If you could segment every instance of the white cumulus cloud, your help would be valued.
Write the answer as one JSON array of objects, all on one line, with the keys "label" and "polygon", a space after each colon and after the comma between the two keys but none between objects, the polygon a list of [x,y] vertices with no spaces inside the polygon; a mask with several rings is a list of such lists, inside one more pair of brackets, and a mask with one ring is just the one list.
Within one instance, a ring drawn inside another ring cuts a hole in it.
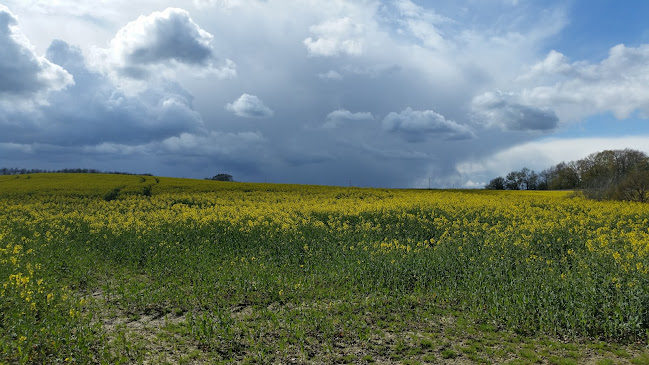
[{"label": "white cumulus cloud", "polygon": [[402,134],[408,141],[415,142],[421,142],[428,136],[434,136],[443,137],[447,139],[469,139],[475,137],[474,133],[469,127],[448,119],[432,110],[417,111],[409,107],[399,113],[391,112],[383,119],[383,127],[385,131]]},{"label": "white cumulus cloud", "polygon": [[168,8],[163,11],[153,13],[147,16],[141,16],[120,29],[110,43],[110,48],[101,52],[107,56],[109,62],[119,75],[137,79],[144,79],[150,76],[153,70],[174,68],[180,66],[187,66],[200,71],[209,70],[221,77],[232,77],[236,75],[236,65],[230,60],[218,61],[211,44],[214,37],[194,22],[187,11],[179,8]]},{"label": "white cumulus cloud", "polygon": [[54,40],[47,51],[47,58],[68,70],[74,77],[76,82],[63,91],[51,94],[47,104],[36,105],[32,108],[21,110],[4,110],[0,105],[0,142],[39,143],[63,146],[91,145],[101,143],[137,144],[160,140],[186,132],[198,133],[203,131],[203,119],[193,108],[191,95],[176,84],[165,84],[144,90],[136,95],[128,95],[123,92],[105,75],[88,69],[83,55],[80,49],[60,40]]},{"label": "white cumulus cloud", "polygon": [[[511,109],[511,105],[534,109],[537,117],[543,119],[545,114],[546,124],[539,121],[541,126],[552,127],[552,113],[562,122],[570,122],[579,121],[596,114],[611,112],[617,119],[626,119],[637,111],[643,119],[649,117],[649,44],[644,44],[637,47],[630,47],[620,44],[611,48],[607,57],[597,64],[583,61],[571,62],[564,54],[551,50],[544,59],[534,64],[524,73],[516,77],[511,86],[498,103],[495,99],[500,97],[490,91],[475,98],[472,105],[480,112],[485,112],[485,105],[492,104],[493,108],[487,107],[487,112],[494,111],[492,119],[498,119],[505,115],[503,123],[517,118],[507,108]],[[500,111],[496,111],[495,104],[503,106]]]},{"label": "white cumulus cloud", "polygon": [[326,121],[323,126],[326,128],[335,128],[340,126],[344,123],[351,121],[360,121],[375,120],[371,113],[367,112],[358,112],[354,113],[350,111],[344,109],[340,109],[332,112],[327,115]]},{"label": "white cumulus cloud", "polygon": [[273,116],[274,112],[261,101],[257,96],[244,93],[238,99],[231,103],[228,103],[225,108],[229,111],[240,117],[251,118],[267,118]]},{"label": "white cumulus cloud", "polygon": [[6,107],[20,99],[24,104],[26,100],[33,101],[44,101],[44,95],[52,91],[60,90],[75,83],[73,77],[63,68],[36,54],[30,41],[19,31],[17,18],[6,7],[0,4],[0,100],[8,101],[5,106]]},{"label": "white cumulus cloud", "polygon": [[354,55],[359,55],[363,53],[364,44],[363,39],[364,28],[363,25],[354,23],[348,16],[343,18],[328,20],[317,25],[311,26],[310,30],[317,38],[308,37],[304,40],[304,44],[311,56],[336,56],[341,54]]}]

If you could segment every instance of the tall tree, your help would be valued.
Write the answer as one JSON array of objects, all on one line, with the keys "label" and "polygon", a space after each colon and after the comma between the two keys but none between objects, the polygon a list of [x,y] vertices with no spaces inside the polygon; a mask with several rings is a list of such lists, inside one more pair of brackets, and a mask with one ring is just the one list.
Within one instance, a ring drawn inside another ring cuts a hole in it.
[{"label": "tall tree", "polygon": [[504,190],[505,188],[505,180],[503,177],[499,176],[499,177],[492,179],[485,187],[485,189],[492,190]]}]

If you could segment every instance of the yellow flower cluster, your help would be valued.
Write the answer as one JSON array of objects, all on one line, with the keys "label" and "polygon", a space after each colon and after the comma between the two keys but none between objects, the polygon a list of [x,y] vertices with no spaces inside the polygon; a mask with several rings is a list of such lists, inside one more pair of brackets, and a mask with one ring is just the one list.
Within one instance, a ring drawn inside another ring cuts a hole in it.
[{"label": "yellow flower cluster", "polygon": [[[164,227],[178,227],[190,231],[218,225],[227,232],[258,233],[259,239],[288,236],[303,240],[306,228],[328,232],[329,237],[355,237],[356,241],[344,245],[344,251],[362,250],[374,255],[415,255],[426,250],[434,250],[452,244],[461,258],[468,254],[464,246],[478,244],[492,249],[488,260],[496,262],[515,251],[524,262],[544,264],[551,269],[558,262],[574,262],[573,267],[587,271],[592,264],[586,252],[610,261],[626,272],[649,274],[649,213],[646,205],[615,202],[597,202],[571,197],[565,192],[523,192],[392,190],[258,184],[222,183],[207,181],[129,176],[47,174],[30,178],[0,177],[7,193],[0,203],[0,213],[4,218],[0,225],[0,263],[20,268],[22,255],[48,245],[65,243],[69,236],[86,228],[88,242],[127,234],[135,239],[153,235]],[[22,269],[5,278],[4,286],[21,285],[32,276]],[[17,228],[29,232],[17,242],[6,242],[12,230]],[[171,248],[180,245],[172,239],[161,239],[155,246]],[[118,199],[106,199],[106,193],[119,189]],[[154,194],[143,194],[144,187],[149,187]]]},{"label": "yellow flower cluster", "polygon": [[[4,248],[0,248],[0,264],[4,265],[3,270],[6,274],[0,288],[0,299],[12,294],[24,301],[26,307],[33,311],[37,311],[37,301],[35,297],[41,297],[45,292],[44,278],[34,279],[41,268],[40,264],[32,264],[26,256],[33,255],[33,249],[24,250],[22,244],[17,244],[7,243]],[[8,236],[5,233],[0,236],[0,244],[4,244],[3,240]],[[46,295],[48,302],[54,294],[50,293]]]},{"label": "yellow flower cluster", "polygon": [[[649,266],[646,261],[649,251],[649,216],[646,205],[614,202],[595,202],[577,198],[568,198],[566,192],[454,192],[410,190],[353,189],[328,187],[225,183],[165,178],[159,183],[148,177],[100,175],[95,176],[81,175],[71,177],[48,173],[26,180],[4,177],[0,181],[11,186],[9,198],[21,192],[20,200],[5,199],[0,202],[0,211],[5,219],[0,237],[6,236],[8,230],[18,225],[32,230],[32,236],[22,239],[38,241],[42,245],[63,241],[82,225],[88,225],[91,233],[99,237],[116,236],[127,233],[140,237],[150,234],[163,226],[180,225],[189,230],[220,223],[240,232],[259,231],[262,236],[271,237],[281,234],[299,234],[301,226],[323,229],[335,234],[354,232],[365,238],[385,232],[387,240],[357,242],[355,247],[380,252],[396,250],[411,254],[450,242],[463,243],[480,241],[485,246],[500,247],[504,256],[512,247],[529,250],[528,260],[545,261],[543,252],[560,249],[565,259],[581,248],[611,258],[625,270],[635,270],[646,274]],[[24,241],[1,248],[0,261],[19,265],[16,256],[23,248]],[[122,194],[119,199],[107,201],[102,196],[116,187],[121,187]],[[153,186],[153,196],[138,194],[138,186]],[[422,236],[421,227],[434,234]],[[159,245],[171,245],[175,243],[160,241]]]},{"label": "yellow flower cluster", "polygon": [[[227,241],[234,253],[221,257],[218,250],[211,250],[215,270],[266,269],[290,264],[301,274],[337,255],[331,262],[339,265],[351,263],[341,275],[346,278],[353,274],[363,280],[377,272],[387,277],[374,281],[388,285],[399,281],[453,280],[453,273],[420,270],[432,258],[439,263],[458,261],[458,266],[447,265],[444,270],[469,272],[466,267],[496,268],[513,276],[525,272],[540,272],[559,287],[577,282],[607,286],[604,290],[646,293],[649,270],[649,211],[646,204],[589,201],[566,192],[397,190],[263,184],[247,184],[140,176],[37,174],[30,176],[0,176],[0,303],[21,303],[19,314],[56,309],[69,321],[81,320],[84,314],[78,294],[65,287],[57,288],[54,280],[45,275],[66,266],[60,260],[87,252],[111,255],[119,263],[129,260],[139,263],[154,257],[171,257],[170,261],[194,254],[194,247],[213,248]],[[284,298],[308,285],[298,281],[273,291]],[[47,252],[56,252],[56,261],[50,258]]]}]

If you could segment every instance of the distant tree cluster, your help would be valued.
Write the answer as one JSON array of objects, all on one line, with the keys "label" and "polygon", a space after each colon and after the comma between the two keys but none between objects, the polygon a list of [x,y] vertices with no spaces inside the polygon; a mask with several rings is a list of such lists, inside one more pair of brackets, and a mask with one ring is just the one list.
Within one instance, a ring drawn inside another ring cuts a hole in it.
[{"label": "distant tree cluster", "polygon": [[87,169],[81,168],[53,170],[36,169],[14,168],[0,168],[0,175],[22,175],[26,174],[47,173],[95,173],[110,174],[129,175],[133,175],[152,176],[152,174],[139,174],[123,172],[116,171],[112,172],[107,172],[94,169]]},{"label": "distant tree cluster", "polygon": [[546,188],[544,187],[542,177],[532,170],[526,168],[521,169],[523,170],[510,172],[505,178],[499,177],[491,180],[490,183],[485,186],[486,189],[499,190],[536,190]]},{"label": "distant tree cluster", "polygon": [[494,178],[485,187],[486,189],[501,190],[550,190],[581,189],[586,197],[599,200],[620,200],[644,202],[649,202],[649,157],[643,152],[631,149],[610,150],[594,153],[580,160],[567,163],[562,162],[537,174],[532,170],[525,168],[519,171],[511,171],[505,178],[501,177]]},{"label": "distant tree cluster", "polygon": [[234,181],[232,175],[223,173],[220,173],[210,178],[206,178],[206,180],[223,181],[230,182]]}]

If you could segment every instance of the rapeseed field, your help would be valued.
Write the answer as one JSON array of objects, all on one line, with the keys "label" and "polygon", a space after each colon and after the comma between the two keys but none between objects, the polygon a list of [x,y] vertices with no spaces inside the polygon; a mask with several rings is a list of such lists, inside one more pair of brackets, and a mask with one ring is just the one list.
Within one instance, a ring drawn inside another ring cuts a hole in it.
[{"label": "rapeseed field", "polygon": [[0,177],[0,363],[334,363],[399,363],[541,361],[572,363],[605,361],[649,361],[649,208],[648,204],[588,201],[571,192],[396,190],[218,182],[145,176],[66,174],[38,174]]}]

